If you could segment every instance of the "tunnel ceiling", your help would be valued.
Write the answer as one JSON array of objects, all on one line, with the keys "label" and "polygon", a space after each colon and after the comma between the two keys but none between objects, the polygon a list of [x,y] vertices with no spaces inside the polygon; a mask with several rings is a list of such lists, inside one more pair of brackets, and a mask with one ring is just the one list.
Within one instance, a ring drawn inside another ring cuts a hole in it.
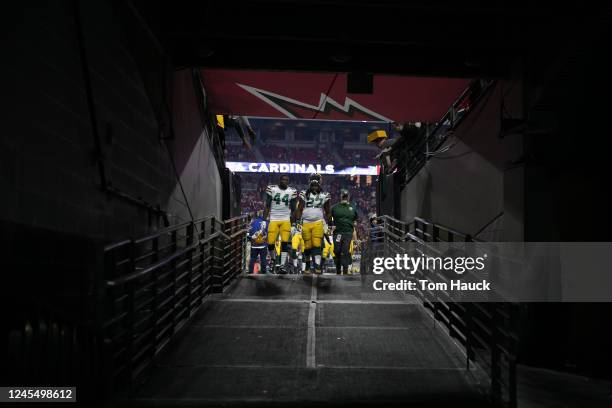
[{"label": "tunnel ceiling", "polygon": [[408,122],[412,121],[429,122],[438,121],[468,84],[468,79],[458,79],[373,75],[373,90],[372,94],[347,93],[347,74],[227,70],[219,69],[202,69],[202,76],[206,90],[209,110],[216,113],[269,117],[278,117],[300,119],[359,120]]},{"label": "tunnel ceiling", "polygon": [[193,66],[216,68],[345,72],[358,71],[376,73],[470,78],[506,76],[513,63],[520,59],[539,58],[548,54],[554,55],[588,28],[599,26],[595,21],[601,11],[583,2],[558,2],[552,6],[539,5],[535,2],[394,0],[310,1],[292,0],[260,1],[208,1],[192,2],[161,0],[154,1],[134,0],[130,5],[147,23],[148,29],[163,45],[178,67]]}]

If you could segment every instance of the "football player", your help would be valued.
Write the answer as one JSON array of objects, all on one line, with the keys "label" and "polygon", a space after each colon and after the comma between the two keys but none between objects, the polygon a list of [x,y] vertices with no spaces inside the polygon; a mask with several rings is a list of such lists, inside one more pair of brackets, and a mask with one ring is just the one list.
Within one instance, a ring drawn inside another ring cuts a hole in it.
[{"label": "football player", "polygon": [[304,241],[302,237],[301,229],[299,223],[294,227],[292,227],[291,242],[291,257],[293,261],[293,265],[294,273],[304,272],[303,262]]},{"label": "football player", "polygon": [[328,192],[323,192],[321,188],[322,180],[322,176],[318,173],[312,173],[309,178],[309,186],[307,190],[303,190],[300,194],[296,214],[296,219],[302,221],[302,234],[305,249],[304,254],[306,261],[306,271],[309,270],[311,256],[314,257],[315,269],[315,273],[321,274],[322,242],[324,231],[324,220],[331,221],[330,196]]},{"label": "football player", "polygon": [[268,235],[267,240],[270,253],[273,253],[275,244],[280,234],[281,248],[280,265],[275,265],[281,273],[285,273],[284,265],[286,263],[290,245],[289,244],[294,211],[296,207],[296,202],[298,197],[297,190],[289,186],[289,177],[281,174],[278,185],[269,185],[266,190],[266,206],[264,212],[264,219],[269,220],[268,227]]},{"label": "football player", "polygon": [[329,260],[331,259],[333,263],[334,251],[333,239],[330,235],[330,231],[329,227],[325,224],[324,229],[323,248],[322,253],[323,265],[327,266]]},{"label": "football player", "polygon": [[352,254],[351,243],[356,240],[356,235],[355,226],[358,220],[358,214],[356,208],[349,201],[350,198],[349,191],[345,189],[341,189],[340,194],[341,201],[332,207],[331,212],[333,217],[334,233],[334,249],[337,274],[349,274],[349,267],[352,263]]}]

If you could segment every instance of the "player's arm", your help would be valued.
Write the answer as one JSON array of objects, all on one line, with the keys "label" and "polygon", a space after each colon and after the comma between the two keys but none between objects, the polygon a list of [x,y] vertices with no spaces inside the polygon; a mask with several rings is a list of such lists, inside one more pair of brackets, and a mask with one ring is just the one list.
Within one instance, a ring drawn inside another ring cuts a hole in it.
[{"label": "player's arm", "polygon": [[305,203],[301,196],[298,196],[297,199],[297,204],[295,212],[295,220],[300,220],[302,216],[303,211],[305,204]]},{"label": "player's arm", "polygon": [[332,219],[331,206],[329,198],[324,204],[323,206],[324,216],[326,221],[328,225],[331,225]]},{"label": "player's arm", "polygon": [[[299,205],[300,193],[296,190],[292,190],[289,202],[290,214],[290,220],[292,224],[294,224],[298,218],[298,209]],[[301,218],[301,211],[299,215]]]},{"label": "player's arm", "polygon": [[266,194],[266,199],[264,212],[263,217],[264,220],[268,220],[269,219],[270,211],[272,200],[272,198],[270,194]]},{"label": "player's arm", "polygon": [[290,219],[292,224],[296,222],[297,216],[297,210],[299,198],[297,195],[292,198],[291,198],[289,202],[290,210]]},{"label": "player's arm", "polygon": [[331,206],[329,219],[327,222],[331,237],[332,236],[334,236],[335,227],[334,222],[334,206]]}]

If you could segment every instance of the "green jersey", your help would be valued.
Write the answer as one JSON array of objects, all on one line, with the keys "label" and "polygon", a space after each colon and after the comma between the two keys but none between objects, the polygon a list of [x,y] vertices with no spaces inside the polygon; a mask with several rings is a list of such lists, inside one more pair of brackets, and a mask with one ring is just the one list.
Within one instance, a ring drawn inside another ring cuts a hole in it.
[{"label": "green jersey", "polygon": [[354,223],[358,218],[357,212],[355,206],[349,203],[343,203],[341,202],[336,204],[332,207],[331,212],[334,224],[336,228],[334,232],[341,234],[352,234],[354,227]]}]

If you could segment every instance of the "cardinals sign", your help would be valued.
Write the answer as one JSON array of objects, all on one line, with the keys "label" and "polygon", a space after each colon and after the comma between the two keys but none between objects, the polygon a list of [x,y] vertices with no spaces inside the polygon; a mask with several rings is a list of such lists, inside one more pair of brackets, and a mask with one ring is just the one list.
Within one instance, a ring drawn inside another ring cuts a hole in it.
[{"label": "cardinals sign", "polygon": [[387,76],[373,76],[373,94],[347,94],[347,74],[250,71],[241,71],[214,69],[202,69],[202,76],[207,95],[209,108],[215,113],[267,117],[280,117],[298,119],[387,121],[388,122],[436,122],[443,116],[453,102],[469,84],[469,80],[463,79]]}]

